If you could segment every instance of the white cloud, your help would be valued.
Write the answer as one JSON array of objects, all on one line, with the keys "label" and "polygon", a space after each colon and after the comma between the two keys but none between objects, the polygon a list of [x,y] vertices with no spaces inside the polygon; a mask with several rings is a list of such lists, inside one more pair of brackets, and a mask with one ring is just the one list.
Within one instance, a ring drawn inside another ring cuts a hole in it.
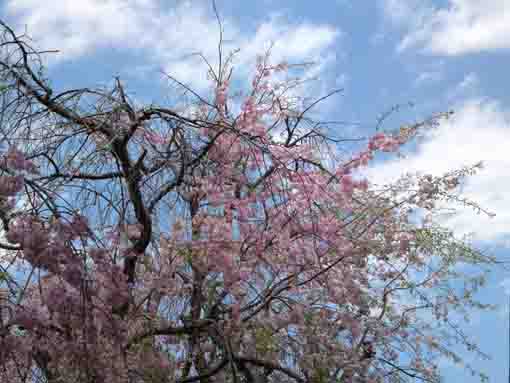
[{"label": "white cloud", "polygon": [[79,2],[69,1],[57,1],[44,3],[33,0],[12,0],[5,3],[4,11],[15,23],[19,27],[26,26],[29,34],[33,36],[43,49],[60,49],[62,58],[73,56],[79,56],[96,47],[119,43],[138,45],[142,44],[146,37],[141,31],[140,23],[144,17],[150,15],[151,11],[146,9],[148,2],[134,1],[115,1],[83,0]]},{"label": "white cloud", "polygon": [[[211,7],[208,1],[193,2],[189,1],[179,1],[170,8],[162,8],[157,0],[82,0],[78,2],[69,0],[46,2],[35,0],[8,0],[2,10],[19,30],[26,26],[30,35],[35,38],[38,47],[45,49],[60,49],[57,60],[65,60],[78,58],[104,48],[118,48],[138,54],[154,67],[154,71],[162,69],[181,81],[201,90],[208,85],[205,63],[193,54],[201,53],[215,66],[219,33],[216,18],[206,7]],[[227,51],[231,48],[240,48],[241,65],[252,62],[257,54],[263,54],[270,41],[274,42],[273,61],[288,60],[292,62],[308,60],[321,60],[339,35],[338,29],[329,26],[306,23],[295,24],[287,21],[281,16],[274,16],[259,26],[253,37],[244,34],[234,20],[226,19],[221,20],[225,31],[224,40],[228,40]],[[197,75],[201,68],[204,76]]]},{"label": "white cloud", "polygon": [[303,24],[295,25],[286,22],[282,16],[275,15],[267,22],[260,25],[253,39],[247,39],[241,48],[243,53],[250,57],[265,51],[272,45],[272,56],[273,60],[277,61],[302,59],[303,60],[317,59],[323,54],[325,49],[331,45],[339,34],[338,30],[326,25]]},{"label": "white cloud", "polygon": [[449,171],[472,165],[482,160],[485,167],[475,175],[468,178],[463,190],[463,196],[477,203],[486,210],[496,213],[496,217],[490,218],[482,214],[478,215],[468,207],[460,207],[458,215],[445,219],[443,223],[454,230],[459,236],[474,232],[474,239],[486,241],[504,241],[508,234],[510,226],[510,160],[508,153],[510,146],[510,112],[506,110],[497,102],[490,100],[471,99],[460,105],[451,119],[442,122],[437,130],[431,131],[423,142],[419,144],[416,152],[410,154],[404,159],[397,159],[374,165],[367,172],[369,177],[378,185],[393,181],[406,172],[421,172],[439,176]]},{"label": "white cloud", "polygon": [[393,23],[406,29],[407,33],[400,43],[398,49],[402,50],[412,47],[419,47],[428,53],[451,56],[486,51],[491,51],[510,48],[510,41],[508,37],[510,30],[510,8],[507,0],[492,0],[488,1],[474,0],[448,0],[448,6],[434,7],[431,0],[424,1],[412,0],[384,0],[384,10],[386,15]]},{"label": "white cloud", "polygon": [[[118,48],[138,53],[143,57],[147,57],[146,61],[164,68],[172,71],[176,77],[182,77],[184,81],[190,80],[190,66],[196,76],[196,64],[183,67],[182,62],[189,63],[191,54],[200,52],[207,56],[217,49],[218,31],[216,20],[209,16],[204,7],[185,1],[178,2],[173,9],[161,9],[156,0],[83,0],[79,2],[64,0],[48,2],[41,2],[37,0],[11,0],[6,3],[4,10],[18,30],[25,26],[29,34],[41,49],[56,49],[60,51],[54,60],[66,60],[78,58],[93,53],[96,49]],[[233,28],[232,33],[237,33],[237,29]]]}]

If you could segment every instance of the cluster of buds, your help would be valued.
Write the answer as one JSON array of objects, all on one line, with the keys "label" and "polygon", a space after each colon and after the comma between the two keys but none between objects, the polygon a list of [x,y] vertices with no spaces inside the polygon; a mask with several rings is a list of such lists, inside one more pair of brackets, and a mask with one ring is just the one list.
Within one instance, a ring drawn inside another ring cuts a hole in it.
[{"label": "cluster of buds", "polygon": [[14,176],[0,176],[0,195],[6,197],[10,197],[14,196],[22,190],[24,185],[24,177],[21,175]]},{"label": "cluster of buds", "polygon": [[395,137],[386,135],[383,133],[378,133],[371,138],[368,145],[368,150],[371,151],[377,150],[381,150],[385,152],[393,152],[398,149],[399,146],[405,143],[405,139],[401,137]]},{"label": "cluster of buds", "polygon": [[13,170],[24,171],[35,174],[37,174],[37,169],[33,162],[29,160],[25,157],[24,153],[12,146],[11,146],[6,153],[0,160],[0,167],[2,167]]}]

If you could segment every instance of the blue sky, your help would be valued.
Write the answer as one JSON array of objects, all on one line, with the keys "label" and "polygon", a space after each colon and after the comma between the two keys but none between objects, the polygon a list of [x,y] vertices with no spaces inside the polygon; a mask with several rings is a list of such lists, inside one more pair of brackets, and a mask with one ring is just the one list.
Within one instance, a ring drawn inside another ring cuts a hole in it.
[{"label": "blue sky", "polygon": [[[460,235],[473,232],[478,245],[496,249],[495,255],[505,258],[510,244],[507,231],[510,225],[510,161],[507,156],[510,139],[510,80],[505,69],[510,67],[510,0],[323,0],[319,1],[287,0],[216,0],[223,21],[228,48],[240,48],[235,68],[242,82],[253,66],[255,55],[263,52],[270,42],[274,42],[273,59],[293,63],[313,61],[317,64],[303,75],[320,78],[302,91],[311,97],[322,95],[332,88],[343,87],[345,92],[326,103],[317,111],[323,119],[347,121],[351,124],[336,128],[335,135],[364,136],[374,132],[377,118],[396,104],[407,105],[385,121],[383,128],[397,128],[402,122],[413,122],[439,112],[455,109],[454,117],[426,136],[422,142],[412,146],[405,161],[378,159],[367,172],[375,182],[387,182],[406,171],[426,171],[435,175],[483,160],[485,169],[469,180],[464,189],[467,196],[498,215],[491,220],[465,209],[444,223]],[[193,53],[200,52],[210,59],[215,59],[218,39],[218,31],[210,1],[104,0],[4,0],[0,9],[0,17],[20,30],[25,27],[40,48],[61,50],[48,61],[49,76],[56,88],[106,85],[118,74],[124,79],[133,97],[144,102],[171,102],[180,100],[160,75],[160,71],[167,72],[205,94],[208,86],[204,68]],[[508,363],[507,310],[504,306],[497,312],[475,315],[467,330],[494,359],[488,362],[475,362],[476,366],[486,371],[492,383],[506,381]],[[500,271],[492,275],[482,298],[492,303],[505,304],[510,282],[508,273]],[[456,379],[466,382],[477,381],[464,372],[448,364],[444,364],[445,381]]]}]

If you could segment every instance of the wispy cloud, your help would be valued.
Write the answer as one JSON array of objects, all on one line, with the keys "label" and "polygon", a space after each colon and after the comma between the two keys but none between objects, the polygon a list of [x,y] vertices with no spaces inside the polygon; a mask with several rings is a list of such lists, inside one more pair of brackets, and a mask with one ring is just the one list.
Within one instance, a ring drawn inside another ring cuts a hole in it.
[{"label": "wispy cloud", "polygon": [[431,84],[436,82],[442,79],[442,73],[439,71],[424,71],[419,74],[415,80],[414,83],[415,86],[422,86]]},{"label": "wispy cloud", "polygon": [[456,85],[447,91],[446,98],[449,100],[455,100],[461,98],[465,98],[469,95],[474,95],[479,92],[480,82],[478,75],[474,72],[470,72],[465,75],[461,82]]},{"label": "wispy cloud", "polygon": [[[45,49],[60,49],[56,60],[68,60],[94,54],[97,50],[113,48],[137,54],[156,70],[161,69],[187,84],[203,90],[208,84],[205,64],[195,53],[200,53],[215,65],[219,35],[218,24],[208,1],[180,1],[164,9],[157,0],[83,0],[78,2],[64,1],[42,2],[38,0],[7,0],[2,11],[19,30],[26,27],[30,35],[34,37],[38,47]],[[273,60],[306,61],[319,61],[325,57],[326,52],[340,35],[338,28],[327,25],[308,23],[293,23],[280,16],[271,16],[268,20],[263,20],[253,36],[243,34],[237,21],[233,19],[222,19],[225,32],[226,49],[240,48],[241,65],[254,60],[255,55],[263,53],[272,42]]]},{"label": "wispy cloud", "polygon": [[383,0],[383,7],[386,17],[396,25],[405,29],[405,35],[398,47],[399,51],[414,47],[420,48],[426,53],[451,56],[510,48],[510,41],[508,37],[510,30],[510,10],[507,0],[492,0],[488,1],[472,0],[448,0],[447,4],[441,7],[434,6],[431,0],[420,1],[416,0]]}]

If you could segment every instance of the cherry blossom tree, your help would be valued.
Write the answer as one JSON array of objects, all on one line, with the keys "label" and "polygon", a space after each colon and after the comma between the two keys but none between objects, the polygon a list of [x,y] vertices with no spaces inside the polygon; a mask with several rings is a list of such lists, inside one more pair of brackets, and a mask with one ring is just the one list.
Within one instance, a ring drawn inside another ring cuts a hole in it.
[{"label": "cherry blossom tree", "polygon": [[[1,96],[0,215],[2,226],[0,277],[0,382],[94,383],[113,382],[153,383],[188,382],[373,382],[440,381],[437,365],[443,358],[461,361],[454,351],[455,343],[483,356],[474,343],[465,337],[457,319],[475,308],[488,307],[474,300],[474,294],[483,283],[483,274],[463,273],[467,265],[478,271],[496,261],[436,223],[437,202],[460,202],[490,215],[475,203],[462,198],[457,188],[464,178],[473,174],[481,165],[454,170],[441,177],[405,175],[396,184],[377,186],[357,174],[380,152],[393,153],[450,114],[440,114],[422,122],[373,135],[360,142],[361,150],[351,158],[343,158],[338,148],[352,140],[334,135],[334,127],[310,117],[310,113],[324,98],[307,103],[296,90],[304,81],[291,76],[302,67],[285,63],[272,63],[268,53],[259,57],[251,83],[239,91],[234,86],[234,55],[219,55],[217,66],[209,65],[211,92],[207,98],[178,83],[188,93],[186,108],[169,105],[145,105],[133,100],[119,78],[109,89],[54,89],[41,66],[41,54],[29,44],[30,40],[2,23],[0,62]],[[426,211],[426,219],[412,221],[414,211]]]}]

